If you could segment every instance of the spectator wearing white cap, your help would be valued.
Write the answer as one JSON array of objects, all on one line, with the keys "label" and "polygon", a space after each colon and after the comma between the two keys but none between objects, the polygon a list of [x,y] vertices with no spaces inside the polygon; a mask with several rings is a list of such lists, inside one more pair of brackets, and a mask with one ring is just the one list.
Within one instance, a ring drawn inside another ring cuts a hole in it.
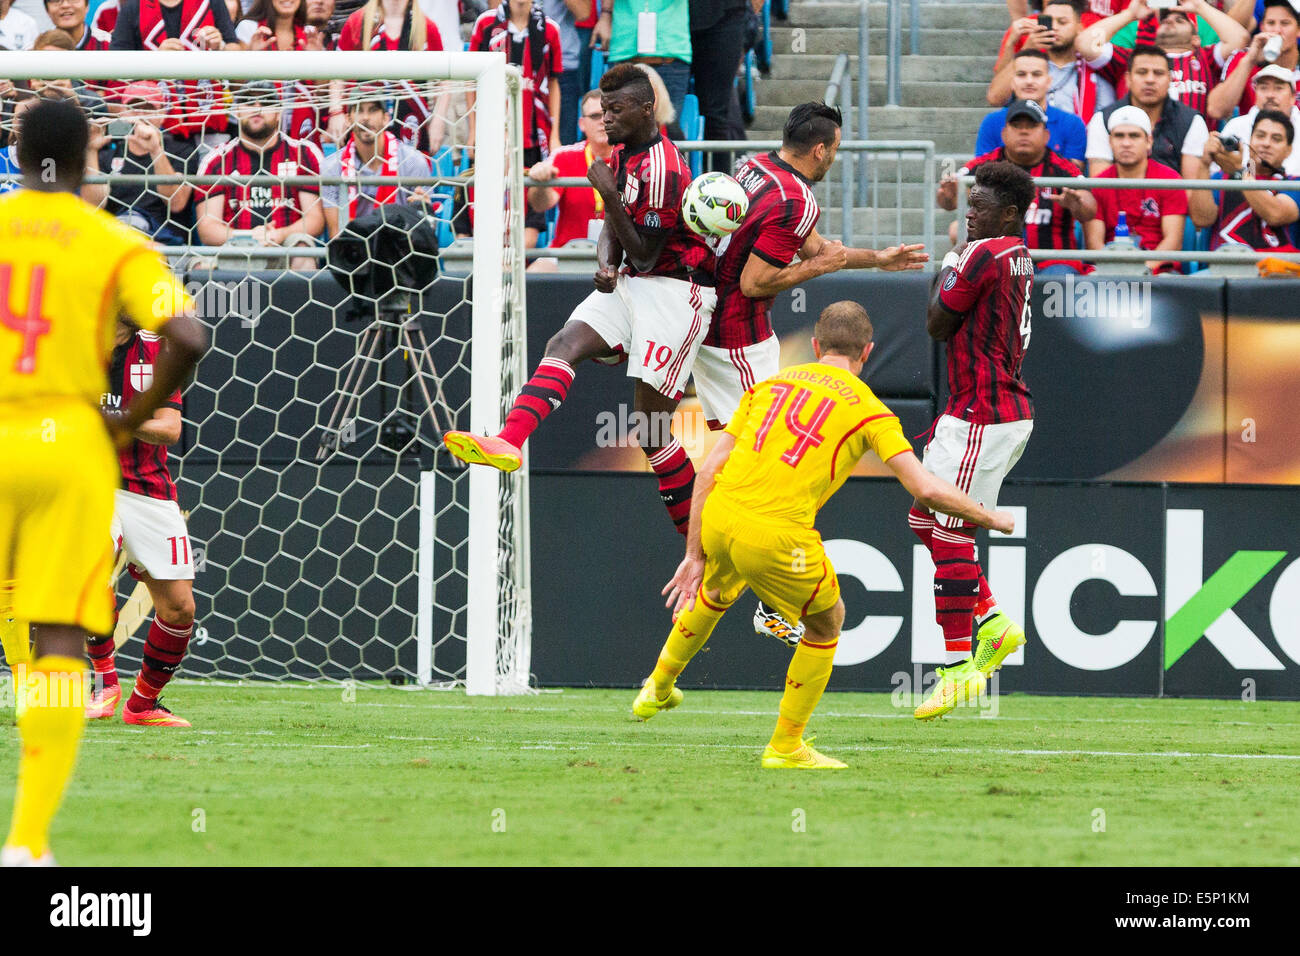
[{"label": "spectator wearing white cap", "polygon": [[[1252,80],[1254,91],[1254,105],[1248,111],[1228,121],[1221,130],[1221,139],[1235,138],[1241,142],[1249,141],[1256,115],[1262,110],[1274,110],[1289,116],[1293,130],[1300,130],[1300,110],[1296,104],[1296,82],[1291,70],[1277,64],[1272,64],[1259,70]],[[1300,177],[1300,152],[1293,149],[1285,161],[1284,171],[1290,178]],[[1218,170],[1217,165],[1211,168],[1212,173]]]},{"label": "spectator wearing white cap", "polygon": [[[1034,100],[1046,111],[1050,149],[1077,164],[1081,164],[1084,157],[1086,138],[1084,123],[1077,116],[1047,103],[1047,96],[1050,85],[1049,61],[1046,53],[1038,49],[1023,49],[1016,54],[1012,62],[1011,87],[1015,100]],[[1004,107],[986,115],[980,125],[974,152],[979,155],[995,150],[1001,143],[1008,110]]]},{"label": "spectator wearing white cap", "polygon": [[[1288,228],[1300,219],[1300,206],[1294,193],[1257,189],[1253,190],[1191,190],[1189,196],[1189,210],[1195,224],[1201,228],[1212,226],[1211,250],[1227,244],[1240,244],[1259,251],[1294,251]],[[1210,135],[1196,178],[1238,178],[1244,181],[1285,180],[1284,163],[1292,149],[1295,132],[1286,114],[1271,110],[1261,110],[1255,117],[1249,142],[1249,160],[1244,161],[1243,152],[1226,150],[1218,132]],[[1212,177],[1208,170],[1212,162],[1220,165],[1221,171]]]},{"label": "spectator wearing white cap", "polygon": [[[1087,248],[1098,249],[1113,241],[1122,215],[1131,237],[1142,250],[1160,251],[1181,249],[1188,206],[1185,190],[1094,188],[1092,192],[1097,204],[1097,216],[1083,226]],[[1138,106],[1127,105],[1113,112],[1108,121],[1110,147],[1115,163],[1094,175],[1098,178],[1133,179],[1181,179],[1177,171],[1150,158],[1152,146],[1152,126],[1148,114]],[[1152,273],[1174,270],[1174,263],[1154,258],[1145,263]]]},{"label": "spectator wearing white cap", "polygon": [[1184,178],[1189,178],[1199,162],[1209,133],[1205,120],[1198,112],[1170,96],[1171,72],[1168,55],[1158,47],[1144,44],[1134,47],[1130,56],[1126,75],[1128,91],[1120,100],[1095,114],[1088,126],[1087,156],[1090,175],[1094,176],[1113,162],[1107,123],[1116,110],[1130,106],[1138,107],[1146,114],[1151,124],[1152,140],[1151,158],[1181,173]]},{"label": "spectator wearing white cap", "polygon": [[1224,66],[1222,81],[1211,91],[1208,102],[1211,114],[1220,117],[1230,116],[1235,106],[1244,115],[1256,105],[1254,80],[1265,68],[1274,67],[1284,70],[1294,78],[1300,64],[1300,52],[1297,48],[1297,40],[1300,35],[1300,0],[1265,0],[1263,14],[1260,20],[1259,29],[1246,48],[1235,53]]}]

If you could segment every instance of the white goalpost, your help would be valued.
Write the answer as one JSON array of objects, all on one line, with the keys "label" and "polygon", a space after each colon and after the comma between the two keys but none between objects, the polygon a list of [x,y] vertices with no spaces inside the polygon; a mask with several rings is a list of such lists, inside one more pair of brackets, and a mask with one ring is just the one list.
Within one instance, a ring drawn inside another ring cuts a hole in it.
[{"label": "white goalpost", "polygon": [[[183,447],[172,451],[172,467],[196,555],[197,634],[183,671],[188,676],[282,680],[385,679],[487,695],[528,692],[531,640],[527,464],[513,475],[463,466],[441,449],[440,435],[449,428],[494,432],[527,374],[520,74],[497,52],[89,52],[0,52],[0,76],[39,96],[76,96],[89,113],[104,157],[104,208],[138,228],[153,228],[149,213],[177,185],[227,197],[223,211],[264,217],[266,232],[237,225],[213,233],[210,220],[193,223],[164,208],[159,245],[194,296],[213,343],[185,397]],[[384,167],[380,175],[311,173],[292,163],[240,175],[209,159],[236,115],[242,89],[272,85],[286,142],[302,139],[325,166],[328,119],[378,97],[392,114],[391,135],[434,157],[426,177]],[[409,289],[399,278],[401,297],[370,297],[347,284],[330,243],[293,235],[266,242],[276,205],[290,217],[332,189],[339,225],[345,232],[358,196],[373,187],[395,189],[419,215],[400,257],[389,263],[377,237],[351,275],[391,265],[394,276],[420,257],[416,232],[439,239],[436,278]],[[129,140],[146,123],[165,131],[188,123],[200,131],[182,139],[194,152],[169,158],[173,171],[134,175]],[[153,107],[124,98],[134,81],[155,81],[168,100]],[[7,128],[21,109],[22,94],[5,111]],[[138,658],[139,643],[123,648],[127,668]]]}]

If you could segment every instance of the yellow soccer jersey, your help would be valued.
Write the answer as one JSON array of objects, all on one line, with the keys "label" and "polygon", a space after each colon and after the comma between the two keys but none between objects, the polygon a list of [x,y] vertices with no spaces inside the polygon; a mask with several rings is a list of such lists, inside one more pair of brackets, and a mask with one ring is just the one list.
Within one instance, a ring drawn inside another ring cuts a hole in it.
[{"label": "yellow soccer jersey", "polygon": [[47,193],[23,189],[0,196],[0,405],[25,400],[81,399],[97,407],[106,383],[106,366],[111,354],[116,316],[121,310],[144,329],[156,330],[174,315],[193,306],[191,301],[147,238],[68,192]]},{"label": "yellow soccer jersey", "polygon": [[736,445],[717,478],[718,491],[725,500],[754,514],[811,528],[818,510],[844,482],[860,458],[870,449],[884,461],[911,449],[895,415],[853,373],[817,361],[788,368],[747,390],[725,431],[736,438]]}]

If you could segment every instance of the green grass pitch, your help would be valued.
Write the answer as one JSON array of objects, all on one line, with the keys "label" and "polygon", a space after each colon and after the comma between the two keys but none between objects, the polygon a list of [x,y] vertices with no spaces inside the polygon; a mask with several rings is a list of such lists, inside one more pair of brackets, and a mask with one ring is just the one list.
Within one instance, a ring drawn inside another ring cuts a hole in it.
[{"label": "green grass pitch", "polygon": [[[145,730],[102,720],[87,727],[76,776],[54,827],[54,850],[64,865],[701,864],[932,864],[941,838],[948,858],[965,864],[1300,865],[1300,806],[1294,798],[1300,755],[1300,703],[1003,696],[995,719],[968,712],[920,726],[887,695],[828,693],[813,720],[818,747],[852,765],[839,773],[762,771],[757,760],[775,719],[776,692],[688,691],[682,707],[642,725],[629,716],[632,691],[580,690],[496,699],[364,685],[357,687],[180,683],[167,700],[196,725],[194,731]],[[18,733],[3,728],[0,815],[9,816]]]}]

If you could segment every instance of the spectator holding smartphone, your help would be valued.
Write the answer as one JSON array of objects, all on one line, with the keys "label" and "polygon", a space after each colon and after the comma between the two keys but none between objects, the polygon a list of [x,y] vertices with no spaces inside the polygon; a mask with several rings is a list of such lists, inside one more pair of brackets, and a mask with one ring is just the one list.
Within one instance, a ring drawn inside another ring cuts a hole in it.
[{"label": "spectator holding smartphone", "polygon": [[[1254,105],[1246,112],[1228,121],[1221,131],[1221,141],[1234,139],[1239,142],[1248,142],[1251,136],[1255,117],[1263,110],[1273,110],[1288,116],[1293,130],[1300,130],[1300,111],[1296,104],[1296,80],[1292,70],[1277,64],[1270,64],[1256,73],[1252,80]],[[1284,162],[1283,168],[1289,178],[1300,177],[1300,151],[1293,148]],[[1211,171],[1217,171],[1217,165]]]},{"label": "spectator holding smartphone", "polygon": [[[1186,192],[1181,190],[1135,189],[1099,189],[1091,190],[1097,205],[1097,216],[1083,226],[1087,248],[1098,250],[1114,240],[1122,213],[1130,236],[1140,249],[1156,251],[1181,249],[1188,206]],[[1112,112],[1108,121],[1110,148],[1115,162],[1095,175],[1099,178],[1132,179],[1180,179],[1177,171],[1151,159],[1152,129],[1149,116],[1140,107],[1129,105]],[[1153,273],[1176,270],[1176,264],[1156,258],[1146,262],[1147,269]]]},{"label": "spectator holding smartphone", "polygon": [[[1265,190],[1191,190],[1189,198],[1190,211],[1196,227],[1212,226],[1211,250],[1227,244],[1241,244],[1258,251],[1294,251],[1288,228],[1300,219],[1300,207],[1294,193]],[[1286,114],[1271,110],[1261,110],[1255,117],[1248,146],[1248,160],[1241,144],[1223,142],[1219,133],[1211,133],[1196,178],[1230,178],[1251,181],[1287,180],[1283,168],[1293,146],[1295,133]],[[1220,171],[1210,176],[1210,163],[1218,164]]]},{"label": "spectator holding smartphone", "polygon": [[[1023,49],[1040,49],[1047,55],[1050,81],[1045,103],[1073,114],[1086,124],[1096,110],[1106,107],[1116,98],[1113,84],[1098,74],[1076,51],[1076,40],[1080,34],[1085,7],[1084,0],[1055,0],[1044,5],[1043,13],[1033,20],[1033,27],[1025,36]],[[1008,58],[1000,65],[987,91],[989,105],[1002,106],[1012,94],[1011,81],[1013,62]]]},{"label": "spectator holding smartphone", "polygon": [[[175,175],[178,171],[167,154],[181,152],[173,135],[161,129],[166,112],[167,98],[162,86],[152,81],[132,81],[122,88],[118,98],[123,108],[103,126],[92,127],[91,147],[87,165],[87,173]],[[181,244],[185,239],[183,231],[169,220],[171,213],[180,213],[189,201],[191,188],[181,184],[149,186],[114,182],[110,184],[86,184],[81,187],[81,197],[151,237],[168,244]]]}]

